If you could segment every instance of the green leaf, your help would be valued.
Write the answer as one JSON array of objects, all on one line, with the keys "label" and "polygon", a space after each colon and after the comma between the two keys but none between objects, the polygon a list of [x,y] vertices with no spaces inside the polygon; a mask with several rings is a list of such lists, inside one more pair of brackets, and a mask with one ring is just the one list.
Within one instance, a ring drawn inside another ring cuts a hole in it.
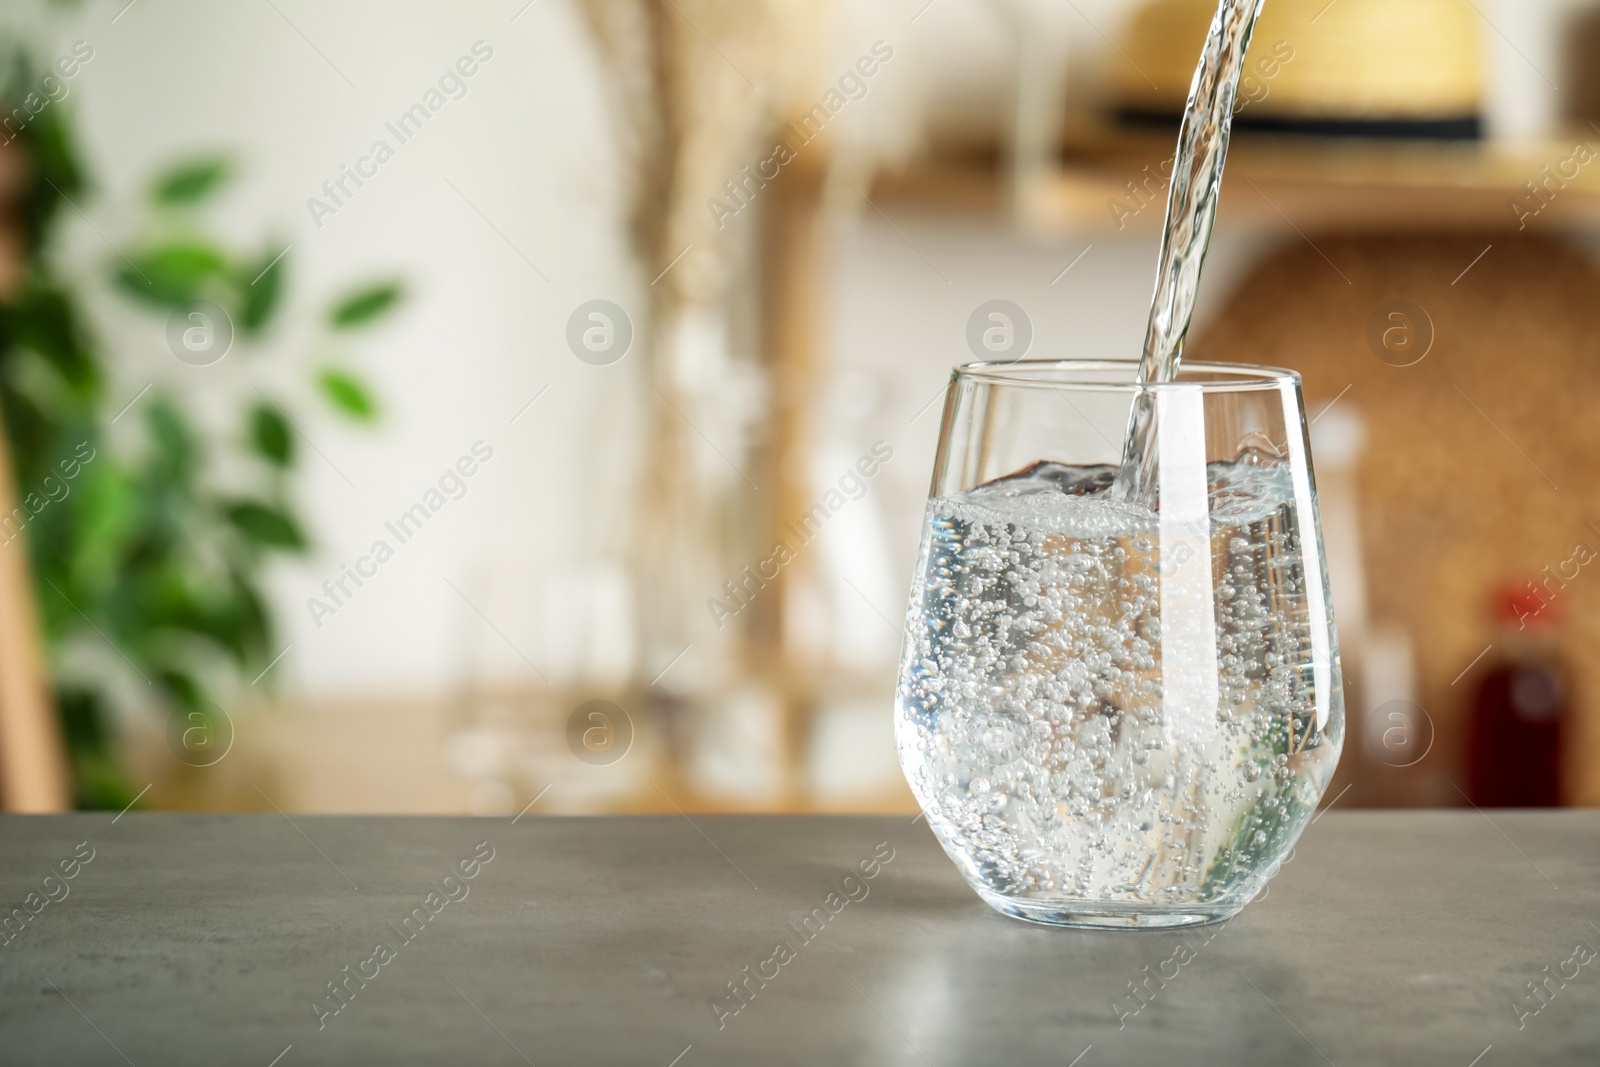
[{"label": "green leaf", "polygon": [[231,167],[224,157],[211,157],[186,161],[171,168],[155,183],[151,195],[154,202],[161,205],[174,206],[194,204],[216,192],[229,179]]},{"label": "green leaf", "polygon": [[173,402],[171,398],[159,396],[150,400],[145,419],[154,448],[152,470],[164,484],[185,495],[192,489],[193,474],[202,461],[200,446],[186,416]]},{"label": "green leaf", "polygon": [[326,370],[319,376],[318,382],[325,394],[333,404],[347,414],[359,420],[370,421],[377,416],[377,407],[366,387],[353,377],[337,370]]},{"label": "green leaf", "polygon": [[75,805],[81,809],[119,810],[133,803],[137,798],[128,783],[116,753],[117,747],[107,720],[111,718],[105,693],[99,689],[63,685],[57,692],[57,704],[73,771]]},{"label": "green leaf", "polygon": [[293,462],[293,441],[287,421],[274,406],[263,403],[256,406],[250,414],[252,443],[259,453],[278,466],[287,467]]},{"label": "green leaf", "polygon": [[273,627],[267,608],[259,592],[253,585],[254,576],[235,570],[230,576],[231,594],[228,599],[227,614],[229,636],[227,643],[241,668],[253,662],[258,668],[266,666]]},{"label": "green leaf", "polygon": [[330,323],[337,329],[351,329],[360,327],[380,317],[399,301],[403,293],[399,283],[383,281],[354,291],[336,304],[330,312]]},{"label": "green leaf", "polygon": [[294,519],[283,511],[269,505],[256,502],[242,502],[227,506],[226,513],[229,519],[247,538],[263,546],[296,551],[304,549],[307,543]]},{"label": "green leaf", "polygon": [[277,309],[282,288],[286,248],[281,252],[265,256],[245,269],[241,276],[239,286],[243,296],[240,312],[240,326],[247,333],[256,333],[265,327]]},{"label": "green leaf", "polygon": [[13,345],[32,349],[45,358],[80,399],[91,399],[98,391],[101,373],[93,346],[95,341],[90,335],[74,293],[54,285],[35,282],[27,285],[14,296],[9,306],[0,306],[0,351]]},{"label": "green leaf", "polygon": [[199,297],[205,284],[226,270],[225,254],[213,246],[199,242],[181,241],[157,246],[137,253],[117,272],[116,281],[127,294],[161,307],[176,307]]},{"label": "green leaf", "polygon": [[73,523],[64,542],[64,552],[79,583],[99,595],[122,582],[121,564],[138,529],[140,489],[127,471],[118,466],[103,451],[96,449],[92,463],[87,463],[70,499],[77,505]]},{"label": "green leaf", "polygon": [[34,261],[54,235],[53,224],[75,198],[84,195],[88,182],[71,132],[60,108],[48,108],[23,129],[20,139],[32,169],[37,176],[20,204],[19,222],[30,261]]},{"label": "green leaf", "polygon": [[169,668],[165,668],[160,671],[158,676],[163,686],[179,707],[185,710],[192,710],[201,707],[204,701],[200,687],[190,675],[182,671]]}]

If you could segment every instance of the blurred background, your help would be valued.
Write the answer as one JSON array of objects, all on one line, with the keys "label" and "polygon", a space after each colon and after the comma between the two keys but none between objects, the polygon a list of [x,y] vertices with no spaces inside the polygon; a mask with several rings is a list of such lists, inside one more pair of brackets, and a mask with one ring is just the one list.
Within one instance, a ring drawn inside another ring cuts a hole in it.
[{"label": "blurred background", "polygon": [[[3,16],[0,278],[0,804],[24,811],[66,807],[372,812],[915,811],[895,760],[891,712],[902,621],[950,366],[977,358],[1136,358],[1150,299],[1178,116],[1213,5],[1205,0],[508,0],[475,4],[16,0]],[[1347,806],[1596,805],[1600,797],[1600,310],[1600,4],[1578,0],[1269,0],[1247,63],[1228,177],[1189,357],[1290,366],[1304,375],[1345,666],[1350,728],[1331,802]]]}]

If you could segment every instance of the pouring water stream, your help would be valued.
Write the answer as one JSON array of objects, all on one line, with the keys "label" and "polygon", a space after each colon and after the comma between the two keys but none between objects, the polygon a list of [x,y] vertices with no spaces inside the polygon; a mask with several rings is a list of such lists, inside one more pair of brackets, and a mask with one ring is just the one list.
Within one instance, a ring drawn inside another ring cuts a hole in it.
[{"label": "pouring water stream", "polygon": [[[1175,381],[1194,311],[1200,277],[1213,230],[1243,62],[1264,0],[1220,0],[1189,93],[1174,164],[1156,286],[1137,382],[1160,383]],[[1156,438],[1157,406],[1154,391],[1143,391],[1135,398],[1114,491],[1124,500],[1154,506],[1156,493],[1155,478],[1159,451]]]}]

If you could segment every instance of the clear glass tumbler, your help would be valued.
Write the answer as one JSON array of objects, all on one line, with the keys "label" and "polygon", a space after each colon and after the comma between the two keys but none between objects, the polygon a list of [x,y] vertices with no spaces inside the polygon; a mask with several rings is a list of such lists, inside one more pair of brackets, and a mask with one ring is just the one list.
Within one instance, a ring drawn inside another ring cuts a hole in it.
[{"label": "clear glass tumbler", "polygon": [[[1217,364],[1188,364],[1174,383],[1138,386],[1133,363],[1061,361],[969,365],[956,369],[947,399],[917,572],[911,593],[896,710],[896,734],[902,766],[933,830],[966,879],[989,904],[1006,915],[1048,924],[1096,927],[1171,927],[1223,920],[1237,913],[1276,872],[1323,797],[1341,751],[1344,727],[1342,684],[1299,378],[1290,370]],[[1122,445],[1134,401],[1154,405],[1156,464],[1148,500],[1118,482]]]}]

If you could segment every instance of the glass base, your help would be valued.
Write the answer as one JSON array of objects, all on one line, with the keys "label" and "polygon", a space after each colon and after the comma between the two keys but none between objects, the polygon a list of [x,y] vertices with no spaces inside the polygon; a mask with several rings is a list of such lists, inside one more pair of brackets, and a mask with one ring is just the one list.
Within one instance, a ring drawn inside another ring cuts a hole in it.
[{"label": "glass base", "polygon": [[1175,906],[1106,902],[1073,899],[1043,900],[1002,896],[982,887],[975,887],[983,900],[1002,915],[1041,925],[1093,929],[1169,929],[1205,925],[1229,920],[1241,910],[1242,905],[1195,905]]}]

